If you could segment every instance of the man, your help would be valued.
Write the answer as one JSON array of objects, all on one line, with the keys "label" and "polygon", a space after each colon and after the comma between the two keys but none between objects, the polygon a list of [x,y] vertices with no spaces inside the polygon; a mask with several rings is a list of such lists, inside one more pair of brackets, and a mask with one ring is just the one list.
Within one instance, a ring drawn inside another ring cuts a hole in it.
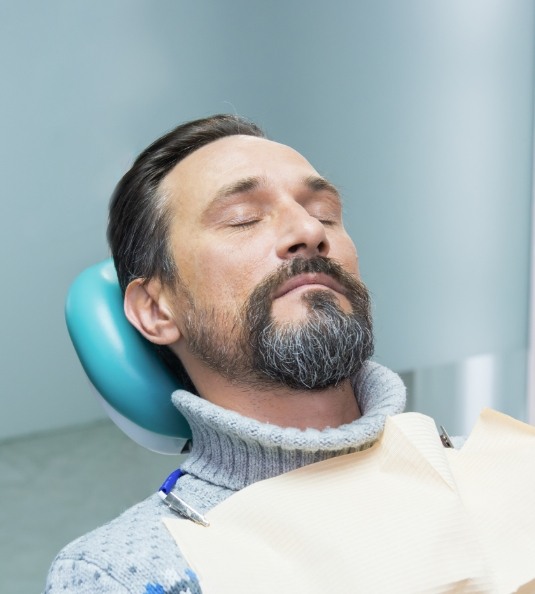
[{"label": "man", "polygon": [[[125,313],[132,324],[154,344],[190,390],[177,390],[171,399],[192,427],[193,447],[174,492],[202,515],[244,486],[311,463],[369,447],[381,434],[386,416],[403,411],[405,389],[395,373],[368,361],[373,351],[369,297],[359,278],[357,252],[343,225],[341,201],[337,189],[292,148],[267,140],[257,126],[238,117],[222,115],[184,124],[155,142],[142,153],[119,184],[111,201],[108,236],[125,301]],[[150,593],[200,592],[199,584],[161,520],[174,514],[154,495],[105,526],[71,544],[59,554],[50,571],[47,591]]]}]

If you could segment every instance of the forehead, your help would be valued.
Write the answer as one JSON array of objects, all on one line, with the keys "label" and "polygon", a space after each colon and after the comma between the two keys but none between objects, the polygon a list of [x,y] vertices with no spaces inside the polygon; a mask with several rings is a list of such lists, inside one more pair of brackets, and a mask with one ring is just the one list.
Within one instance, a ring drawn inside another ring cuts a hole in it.
[{"label": "forehead", "polygon": [[276,186],[289,186],[311,175],[319,175],[310,163],[299,153],[290,147],[262,138],[237,135],[217,140],[193,152],[175,166],[164,179],[161,186],[164,192],[170,195],[173,205],[180,210],[202,209],[219,191],[223,187],[245,178],[258,177],[266,180],[268,184]]}]

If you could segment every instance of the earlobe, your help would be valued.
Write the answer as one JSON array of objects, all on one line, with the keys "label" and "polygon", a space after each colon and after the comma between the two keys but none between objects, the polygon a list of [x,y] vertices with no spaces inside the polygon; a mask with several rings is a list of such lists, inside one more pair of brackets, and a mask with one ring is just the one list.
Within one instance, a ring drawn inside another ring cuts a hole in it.
[{"label": "earlobe", "polygon": [[132,281],[126,289],[124,300],[124,312],[130,323],[149,341],[161,345],[169,345],[178,341],[180,337],[180,332],[177,326],[159,281],[152,279],[147,282],[139,278]]}]

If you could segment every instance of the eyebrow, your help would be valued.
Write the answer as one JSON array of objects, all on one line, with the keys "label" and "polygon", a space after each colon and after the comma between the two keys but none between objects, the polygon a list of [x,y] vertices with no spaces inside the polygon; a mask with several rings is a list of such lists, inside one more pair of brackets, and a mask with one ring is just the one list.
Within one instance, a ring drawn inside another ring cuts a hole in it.
[{"label": "eyebrow", "polygon": [[210,201],[209,208],[213,205],[221,201],[239,194],[252,192],[267,184],[267,180],[262,177],[251,176],[236,181],[224,186],[218,190],[214,198]]},{"label": "eyebrow", "polygon": [[326,179],[320,176],[311,175],[303,180],[307,188],[315,192],[326,191],[332,194],[339,200],[341,200],[340,192],[338,190],[335,185],[330,182]]},{"label": "eyebrow", "polygon": [[[260,176],[253,176],[243,178],[222,187],[217,191],[215,195],[205,208],[203,214],[203,218],[213,209],[238,195],[253,192],[264,186],[268,185],[267,178]],[[311,175],[301,180],[306,188],[314,192],[326,191],[333,195],[337,200],[341,202],[340,194],[336,187],[326,179],[320,176]]]}]

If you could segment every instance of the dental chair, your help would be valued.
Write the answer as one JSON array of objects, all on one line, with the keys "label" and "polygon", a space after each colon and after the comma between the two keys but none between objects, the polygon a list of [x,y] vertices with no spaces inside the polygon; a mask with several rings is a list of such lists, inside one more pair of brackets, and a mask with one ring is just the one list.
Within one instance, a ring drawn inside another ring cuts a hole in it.
[{"label": "dental chair", "polygon": [[169,454],[182,454],[191,437],[191,432],[186,420],[171,403],[171,392],[182,387],[157,354],[155,349],[128,321],[124,313],[122,294],[112,260],[108,259],[85,270],[75,279],[68,293],[65,310],[66,321],[70,337],[81,363],[103,406],[114,423],[137,443],[153,451]]}]

